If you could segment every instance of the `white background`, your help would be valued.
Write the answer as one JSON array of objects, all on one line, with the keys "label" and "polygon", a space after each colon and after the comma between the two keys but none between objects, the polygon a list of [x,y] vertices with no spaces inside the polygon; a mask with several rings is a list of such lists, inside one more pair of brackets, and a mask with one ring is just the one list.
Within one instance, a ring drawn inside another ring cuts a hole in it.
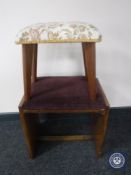
[{"label": "white background", "polygon": [[[34,23],[58,21],[83,21],[91,23],[98,27],[103,36],[103,41],[97,44],[96,57],[97,55],[97,74],[108,98],[111,106],[131,106],[131,19],[131,0],[56,0],[0,0],[0,112],[14,112],[18,111],[18,105],[23,93],[21,46],[14,43],[17,32],[24,27]],[[84,73],[81,48],[79,44],[46,44],[44,45],[40,45],[39,52],[39,57],[38,74],[45,75],[80,75]]]}]

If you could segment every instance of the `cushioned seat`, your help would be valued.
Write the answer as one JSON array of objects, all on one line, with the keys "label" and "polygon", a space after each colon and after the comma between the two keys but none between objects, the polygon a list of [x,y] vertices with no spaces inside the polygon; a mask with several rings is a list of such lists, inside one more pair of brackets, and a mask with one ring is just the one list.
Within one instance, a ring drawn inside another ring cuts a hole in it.
[{"label": "cushioned seat", "polygon": [[95,110],[100,109],[100,110],[108,108],[103,97],[101,87],[97,79],[96,82],[96,89],[97,97],[95,102],[92,102],[89,97],[89,95],[87,83],[87,79],[83,76],[77,76],[73,77],[71,76],[69,77],[44,77],[37,79],[36,83],[32,84],[31,99],[23,104],[22,109],[31,110],[39,110],[41,109],[53,111],[51,110],[71,110],[75,109],[79,110],[81,109],[86,111],[87,110]]},{"label": "cushioned seat", "polygon": [[42,43],[69,42],[99,42],[101,39],[101,35],[96,27],[93,26],[93,25],[82,22],[69,22],[65,23],[61,22],[55,22],[51,23],[45,23],[35,24],[27,27],[21,30],[18,34],[16,39],[16,43],[19,44],[25,44]]}]

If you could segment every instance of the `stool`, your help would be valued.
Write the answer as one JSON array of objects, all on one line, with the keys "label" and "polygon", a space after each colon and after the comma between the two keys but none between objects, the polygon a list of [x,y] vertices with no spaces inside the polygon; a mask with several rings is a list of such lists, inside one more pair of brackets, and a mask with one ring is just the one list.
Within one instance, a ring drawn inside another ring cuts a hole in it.
[{"label": "stool", "polygon": [[[92,113],[94,118],[93,129],[93,133],[90,135],[78,135],[56,136],[43,136],[43,140],[53,141],[82,140],[87,140],[91,139],[94,141],[96,150],[96,155],[100,156],[102,152],[102,149],[107,127],[109,110],[109,104],[105,95],[99,82],[96,78],[96,68],[95,47],[95,43],[101,41],[101,36],[97,28],[92,25],[86,23],[80,22],[62,22],[60,23],[56,22],[53,23],[44,23],[32,25],[25,28],[21,30],[18,34],[16,39],[16,43],[22,45],[23,61],[24,95],[19,106],[19,111],[23,130],[30,158],[34,158],[37,144],[37,140],[41,138],[39,137],[38,130],[40,125],[39,118],[39,114],[44,113],[79,113],[84,112]],[[81,43],[82,45],[84,64],[85,72],[85,76],[49,77],[37,77],[37,60],[38,44],[41,43]]]}]

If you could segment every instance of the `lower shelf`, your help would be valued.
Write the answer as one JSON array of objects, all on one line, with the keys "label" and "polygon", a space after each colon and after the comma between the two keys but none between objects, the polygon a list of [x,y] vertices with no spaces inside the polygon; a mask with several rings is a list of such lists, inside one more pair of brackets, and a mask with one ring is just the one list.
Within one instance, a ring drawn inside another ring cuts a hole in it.
[{"label": "lower shelf", "polygon": [[92,140],[93,139],[92,135],[70,135],[68,136],[44,136],[38,137],[38,140],[41,141],[83,141]]},{"label": "lower shelf", "polygon": [[22,102],[19,107],[21,109],[29,111],[32,110],[51,111],[55,111],[59,110],[62,111],[78,110],[82,111],[106,109],[109,107],[107,100],[100,85],[98,80],[96,80],[96,89],[97,87],[96,101],[92,102],[89,98],[88,90],[87,81],[86,77],[82,76],[76,76],[74,77],[46,77],[38,78],[38,79],[32,86],[31,99],[27,102]]}]

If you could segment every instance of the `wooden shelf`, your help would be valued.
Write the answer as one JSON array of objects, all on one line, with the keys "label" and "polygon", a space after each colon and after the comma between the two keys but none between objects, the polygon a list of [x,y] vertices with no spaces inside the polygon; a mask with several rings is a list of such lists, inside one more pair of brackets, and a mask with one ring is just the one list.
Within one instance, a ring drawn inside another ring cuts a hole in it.
[{"label": "wooden shelf", "polygon": [[58,112],[67,112],[76,111],[76,112],[80,111],[84,112],[98,110],[103,110],[108,108],[109,106],[105,96],[101,87],[98,80],[96,80],[96,90],[97,92],[96,97],[96,101],[92,102],[89,98],[87,82],[86,77],[82,76],[77,76],[73,77],[44,77],[38,78],[36,82],[32,84],[31,96],[30,100],[27,101],[29,102],[22,102],[19,106],[19,108],[29,112],[34,111],[39,112],[37,111],[54,112],[58,110],[60,111]]}]

